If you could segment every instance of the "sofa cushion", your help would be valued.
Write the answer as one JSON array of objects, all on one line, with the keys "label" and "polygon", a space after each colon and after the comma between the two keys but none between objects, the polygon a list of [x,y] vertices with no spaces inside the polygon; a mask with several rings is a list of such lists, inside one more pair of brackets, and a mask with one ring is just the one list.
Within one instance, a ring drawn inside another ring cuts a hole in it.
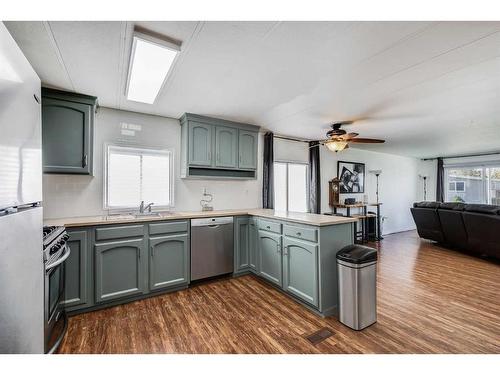
[{"label": "sofa cushion", "polygon": [[498,238],[498,234],[500,230],[500,215],[495,215],[469,211],[462,212],[464,224],[467,234],[467,250],[481,254],[485,254],[500,259],[500,247]]},{"label": "sofa cushion", "polygon": [[469,212],[473,212],[487,214],[499,214],[500,210],[500,206],[493,205],[477,204],[466,204],[465,207],[465,211]]},{"label": "sofa cushion", "polygon": [[452,208],[448,209],[444,208],[441,208],[437,210],[441,226],[445,241],[445,243],[453,248],[462,249],[466,249],[468,244],[467,234],[463,220],[463,211],[457,210]]},{"label": "sofa cushion", "polygon": [[417,228],[417,231],[420,237],[442,243],[444,242],[444,238],[441,226],[438,215],[438,210],[433,208],[419,207],[411,208],[410,209],[413,217]]},{"label": "sofa cushion", "polygon": [[420,202],[414,203],[414,207],[423,208],[439,208],[440,204],[441,203],[437,202],[423,201],[424,202]]},{"label": "sofa cushion", "polygon": [[463,211],[465,207],[465,204],[460,202],[444,202],[446,203],[441,203],[439,207],[440,209],[449,210],[459,211]]}]

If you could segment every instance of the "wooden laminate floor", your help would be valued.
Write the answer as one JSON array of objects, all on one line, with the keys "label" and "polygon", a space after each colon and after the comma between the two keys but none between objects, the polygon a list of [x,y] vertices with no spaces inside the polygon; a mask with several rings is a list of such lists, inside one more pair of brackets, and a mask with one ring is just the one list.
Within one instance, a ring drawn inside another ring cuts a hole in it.
[{"label": "wooden laminate floor", "polygon": [[[253,276],[219,280],[195,286],[185,290],[115,307],[71,317],[67,334],[60,348],[59,353],[500,353],[500,265],[440,247],[419,239],[414,231],[387,236],[380,244],[378,271],[378,322],[360,332],[353,331],[339,323],[335,318],[321,318],[264,282]],[[334,332],[333,336],[314,346],[302,337],[326,326]]]}]

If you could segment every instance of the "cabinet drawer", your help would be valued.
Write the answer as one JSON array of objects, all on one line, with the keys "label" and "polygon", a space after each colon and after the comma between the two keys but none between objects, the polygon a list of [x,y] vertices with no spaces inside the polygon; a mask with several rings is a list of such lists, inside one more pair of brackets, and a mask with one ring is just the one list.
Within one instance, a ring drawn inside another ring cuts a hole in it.
[{"label": "cabinet drawer", "polygon": [[284,224],[283,232],[285,236],[292,237],[313,242],[318,242],[318,230],[314,228],[309,228],[297,226],[286,224]]},{"label": "cabinet drawer", "polygon": [[118,226],[97,228],[95,231],[95,240],[98,241],[106,240],[127,238],[134,237],[142,237],[144,234],[144,225],[129,225],[125,226]]},{"label": "cabinet drawer", "polygon": [[184,232],[188,231],[188,221],[176,221],[174,222],[169,222],[155,223],[149,224],[149,234],[152,235],[166,234]]},{"label": "cabinet drawer", "polygon": [[258,224],[258,228],[262,230],[268,231],[276,233],[281,234],[281,224],[276,222],[260,219],[259,218]]}]

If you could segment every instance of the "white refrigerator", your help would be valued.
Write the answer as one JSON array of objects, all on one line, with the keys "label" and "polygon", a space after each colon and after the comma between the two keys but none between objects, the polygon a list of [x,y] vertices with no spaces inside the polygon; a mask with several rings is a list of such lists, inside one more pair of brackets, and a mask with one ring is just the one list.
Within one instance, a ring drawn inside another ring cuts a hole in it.
[{"label": "white refrigerator", "polygon": [[0,353],[44,353],[44,269],[42,249],[42,232],[43,222],[41,202],[42,198],[41,125],[40,80],[2,22],[0,22],[0,287]]}]

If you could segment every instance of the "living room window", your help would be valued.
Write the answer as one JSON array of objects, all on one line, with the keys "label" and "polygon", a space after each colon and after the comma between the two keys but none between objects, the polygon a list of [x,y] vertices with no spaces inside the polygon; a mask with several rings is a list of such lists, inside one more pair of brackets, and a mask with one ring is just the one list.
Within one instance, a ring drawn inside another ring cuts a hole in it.
[{"label": "living room window", "polygon": [[274,210],[279,211],[309,212],[308,203],[309,199],[308,178],[308,164],[302,163],[280,162],[274,162]]},{"label": "living room window", "polygon": [[445,197],[446,201],[451,201],[484,204],[500,204],[500,166],[474,167],[455,167],[445,168],[446,187],[448,187],[445,193]]},{"label": "living room window", "polygon": [[138,207],[141,201],[148,203],[154,203],[154,207],[169,208],[173,206],[173,155],[171,150],[164,150],[126,147],[110,145],[106,146],[105,182],[104,186],[105,194],[104,208],[111,210],[134,209]]}]

